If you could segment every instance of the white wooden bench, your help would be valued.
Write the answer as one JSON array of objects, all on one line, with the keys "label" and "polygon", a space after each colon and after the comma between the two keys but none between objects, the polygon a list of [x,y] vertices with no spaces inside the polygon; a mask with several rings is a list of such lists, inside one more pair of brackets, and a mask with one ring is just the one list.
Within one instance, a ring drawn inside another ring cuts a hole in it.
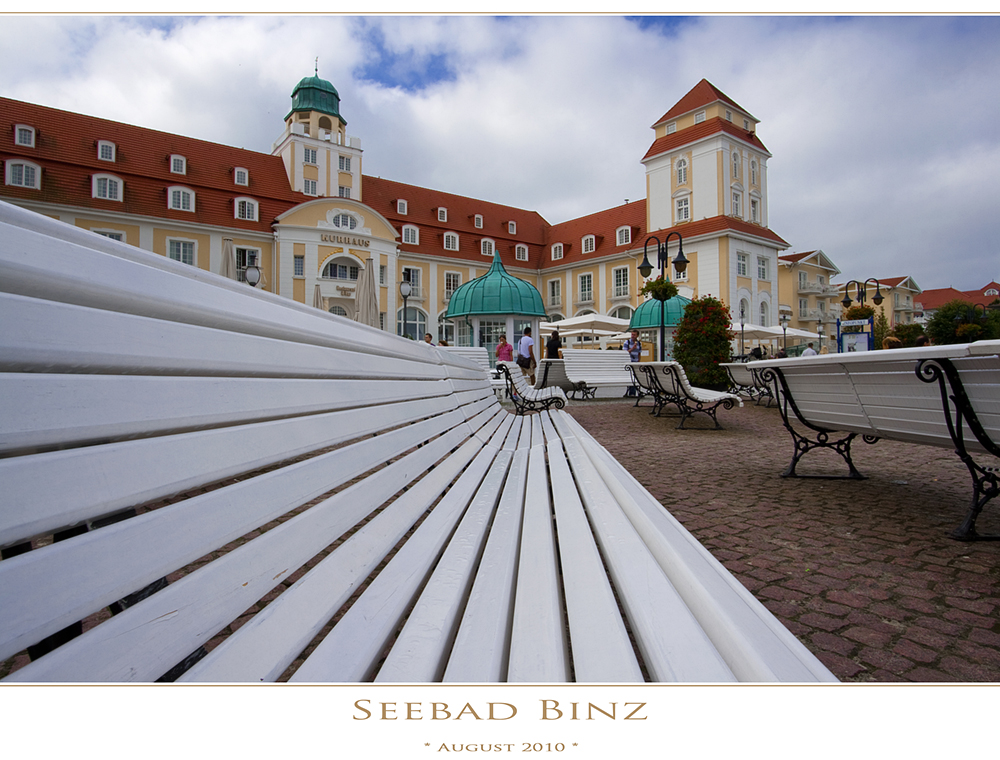
[{"label": "white wooden bench", "polygon": [[489,353],[485,347],[470,347],[438,346],[439,349],[467,359],[475,363],[489,373],[493,390],[498,399],[504,399],[505,383],[498,370],[491,367]]},{"label": "white wooden bench", "polygon": [[757,362],[733,362],[724,364],[731,382],[730,392],[739,395],[743,395],[753,400],[759,405],[762,400],[767,399],[767,407],[771,405],[773,396],[768,384],[761,379],[760,374],[756,369]]},{"label": "white wooden bench", "polygon": [[576,392],[582,393],[584,398],[595,398],[597,391],[603,388],[623,391],[632,385],[632,379],[626,366],[630,360],[628,353],[620,350],[605,351],[593,349],[563,349],[563,359],[566,377],[575,390],[567,393],[573,399]]},{"label": "white wooden bench", "polygon": [[540,359],[536,371],[536,378],[535,387],[539,389],[549,387],[559,387],[568,395],[574,394],[583,390],[582,384],[571,382],[566,374],[565,363],[563,359]]},{"label": "white wooden bench", "polygon": [[654,406],[650,413],[660,417],[665,408],[672,406],[676,408],[681,418],[677,428],[683,430],[687,419],[698,412],[709,416],[715,424],[715,429],[723,429],[717,418],[718,408],[731,409],[735,406],[743,406],[742,399],[734,393],[695,387],[691,385],[681,364],[675,361],[666,362],[644,362],[627,365],[642,393],[650,395],[654,398]]},{"label": "white wooden bench", "polygon": [[0,584],[0,672],[8,681],[87,682],[176,680],[217,682],[386,680],[396,682],[830,681],[833,676],[572,418],[558,410],[521,418],[500,407],[481,368],[463,359],[0,203]]},{"label": "white wooden bench", "polygon": [[972,455],[1000,457],[1000,340],[967,344],[828,355],[758,362],[756,366],[773,388],[784,423],[793,438],[793,457],[782,477],[797,477],[796,467],[804,455],[816,449],[834,449],[848,465],[848,478],[864,478],[854,465],[850,446],[858,434],[870,444],[881,438],[953,449],[968,467],[973,480],[973,499],[965,521],[951,536],[964,541],[991,538],[977,534],[974,523],[986,502],[1000,494],[1000,482],[996,467],[977,464]]},{"label": "white wooden bench", "polygon": [[[562,409],[566,403],[566,396],[562,389],[555,387],[539,388],[531,385],[523,374],[520,367],[514,362],[498,362],[497,367],[506,385],[506,395],[513,402],[517,415],[522,415],[528,412],[541,411],[551,409]],[[536,368],[536,383],[537,381],[537,366]]]}]

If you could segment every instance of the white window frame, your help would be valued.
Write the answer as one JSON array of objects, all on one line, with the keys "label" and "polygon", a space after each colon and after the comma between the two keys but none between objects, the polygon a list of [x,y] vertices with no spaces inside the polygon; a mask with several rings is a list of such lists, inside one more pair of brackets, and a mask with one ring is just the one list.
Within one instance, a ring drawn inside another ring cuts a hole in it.
[{"label": "white window frame", "polygon": [[249,221],[258,221],[259,211],[257,201],[251,198],[245,197],[238,197],[234,199],[234,218]]},{"label": "white window frame", "polygon": [[564,254],[564,247],[562,243],[556,243],[551,246],[551,258],[553,261],[562,259]]},{"label": "white window frame", "polygon": [[[116,146],[114,142],[99,139],[97,147],[97,156],[98,160],[115,163],[116,159]],[[109,154],[105,158],[105,150]]]},{"label": "white window frame", "polygon": [[769,281],[769,265],[768,258],[764,256],[757,256],[757,279],[763,281]]},{"label": "white window frame", "polygon": [[[577,276],[579,303],[589,303],[594,302],[593,277],[593,273],[582,273]],[[587,287],[583,288],[586,281]]]},{"label": "white window frame", "polygon": [[305,146],[303,148],[303,163],[310,165],[318,165],[318,149]]},{"label": "white window frame", "polygon": [[437,220],[440,222],[447,222],[447,208],[441,207],[437,207]]},{"label": "white window frame", "polygon": [[748,119],[744,118],[743,121],[744,129],[748,131],[750,131],[751,127],[750,123]]},{"label": "white window frame", "polygon": [[[13,159],[5,161],[5,184],[11,186],[33,189],[40,189],[41,167],[36,163],[22,159]],[[24,182],[25,168],[33,170],[33,183],[28,184]],[[20,178],[21,182],[14,182],[15,169],[21,167]]]},{"label": "white window frame", "polygon": [[516,221],[509,221],[507,227],[508,225],[508,234],[512,235],[516,235],[517,230]]},{"label": "white window frame", "polygon": [[583,237],[581,241],[581,245],[582,253],[586,254],[589,253],[593,253],[596,249],[596,239],[595,235],[591,234]]},{"label": "white window frame", "polygon": [[745,252],[737,252],[736,262],[737,272],[737,276],[749,277],[748,270],[749,272],[749,254]]},{"label": "white window frame", "polygon": [[750,201],[750,221],[754,223],[760,223],[760,204],[759,199],[751,198]]},{"label": "white window frame", "polygon": [[302,255],[293,255],[293,278],[305,278],[305,257]]},{"label": "white window frame", "polygon": [[338,197],[342,198],[351,199],[351,188],[347,186],[338,186]]},{"label": "white window frame", "polygon": [[185,156],[177,154],[171,154],[169,159],[170,167],[170,172],[175,174],[186,175],[186,170],[187,164]]},{"label": "white window frame", "polygon": [[667,135],[675,133],[677,127],[676,122],[672,122],[667,125],[666,130]]},{"label": "white window frame", "polygon": [[616,298],[630,297],[630,290],[629,267],[623,266],[613,268],[612,275],[613,297]]},{"label": "white window frame", "polygon": [[725,117],[727,121],[732,122],[732,118],[733,116],[732,111],[728,110],[725,110]]},{"label": "white window frame", "polygon": [[449,300],[453,294],[462,284],[462,276],[460,272],[450,271],[446,271],[444,274],[444,299]]},{"label": "white window frame", "polygon": [[758,163],[756,160],[752,160],[750,164],[751,178],[751,185],[758,185]]},{"label": "white window frame", "polygon": [[672,270],[672,279],[675,283],[678,282],[684,282],[688,280],[690,265],[682,272],[678,272],[674,267]]},{"label": "white window frame", "polygon": [[249,186],[249,173],[247,169],[243,167],[235,167],[234,172],[234,183],[241,186]]},{"label": "white window frame", "polygon": [[[361,224],[360,220],[354,214],[339,210],[341,212],[332,217],[331,223],[337,228],[340,229],[354,230]],[[346,227],[344,225],[346,219]]]},{"label": "white window frame", "polygon": [[[167,250],[167,258],[194,266],[197,266],[197,241],[188,239],[178,238],[167,238],[166,242]],[[191,262],[185,261],[183,257],[183,251],[179,251],[180,258],[174,258],[171,249],[175,243],[181,246],[190,245],[191,249]]]},{"label": "white window frame", "polygon": [[[24,124],[14,124],[14,140],[16,146],[36,148],[36,131],[34,127]],[[22,131],[27,132],[27,140],[22,139],[23,136]]]},{"label": "white window frame", "polygon": [[616,231],[616,240],[618,246],[629,245],[631,244],[631,226],[621,226]]},{"label": "white window frame", "polygon": [[686,196],[684,197],[675,199],[675,223],[685,222],[690,220],[690,198]]},{"label": "white window frame", "polygon": [[[107,200],[119,202],[123,201],[123,189],[124,183],[120,178],[114,175],[105,173],[101,173],[92,175],[92,197]],[[102,187],[106,189],[103,195],[100,191]],[[113,193],[111,190],[112,186],[114,189]]]},{"label": "white window frame", "polygon": [[396,204],[396,210],[397,214],[402,215],[407,215],[407,201],[404,199],[397,199]]},{"label": "white window frame", "polygon": [[518,244],[515,249],[516,256],[516,260],[521,261],[528,261],[528,250],[527,246],[522,244]]},{"label": "white window frame", "polygon": [[482,214],[474,214],[474,225],[476,229],[482,229],[484,225],[484,220]]},{"label": "white window frame", "polygon": [[419,245],[419,228],[414,225],[408,225],[403,225],[402,232],[402,243],[409,245]]},{"label": "white window frame", "polygon": [[688,180],[688,163],[686,158],[682,157],[677,160],[675,167],[676,171],[675,176],[677,185],[686,185]]},{"label": "white window frame", "polygon": [[808,298],[798,298],[798,314],[799,318],[805,318],[808,316],[809,308],[809,303]]},{"label": "white window frame", "polygon": [[740,175],[740,157],[738,151],[733,150],[731,154],[732,174],[732,179],[738,179]]},{"label": "white window frame", "polygon": [[120,242],[125,242],[125,233],[119,230],[96,228],[91,228],[91,231],[106,238]]},{"label": "white window frame", "polygon": [[[172,186],[167,188],[168,208],[172,210],[179,210],[194,213],[196,198],[194,191],[189,188],[182,186]],[[189,200],[189,208],[184,208],[184,199],[187,196]],[[179,194],[178,198],[174,197]]]},{"label": "white window frame", "polygon": [[807,286],[808,280],[808,273],[804,270],[799,270],[798,275],[798,283],[800,288]]},{"label": "white window frame", "polygon": [[701,111],[696,113],[694,119],[694,123],[697,124],[703,123],[706,119],[706,111]]},{"label": "white window frame", "polygon": [[495,241],[489,238],[482,238],[480,242],[480,251],[482,255],[492,257],[496,248]]},{"label": "white window frame", "polygon": [[350,173],[352,172],[351,165],[351,157],[349,156],[340,155],[338,161],[338,170],[341,172]]},{"label": "white window frame", "polygon": [[[451,232],[446,232],[444,235],[443,246],[445,250],[455,251],[459,251],[460,240],[458,234]],[[453,246],[448,245],[453,240]]]},{"label": "white window frame", "polygon": [[741,203],[742,193],[733,190],[731,200],[731,211],[733,216],[736,217],[742,218],[741,207]]},{"label": "white window frame", "polygon": [[561,290],[561,279],[553,279],[548,281],[549,286],[548,291],[549,299],[548,306],[553,307],[561,307],[562,303]]},{"label": "white window frame", "polygon": [[318,196],[318,181],[304,178],[303,181],[303,193],[310,196]]},{"label": "white window frame", "polygon": [[[246,282],[245,273],[248,266],[254,265],[260,267],[261,263],[261,249],[244,246],[237,246],[234,250],[237,272],[237,280],[241,282]],[[244,262],[241,268],[241,254]]]}]

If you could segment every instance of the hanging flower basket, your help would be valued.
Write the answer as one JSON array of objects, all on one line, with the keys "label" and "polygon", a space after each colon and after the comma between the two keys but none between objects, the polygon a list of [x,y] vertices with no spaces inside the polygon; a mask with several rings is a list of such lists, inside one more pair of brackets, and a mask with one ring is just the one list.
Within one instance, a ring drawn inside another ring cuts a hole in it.
[{"label": "hanging flower basket", "polygon": [[639,292],[643,295],[651,296],[654,299],[660,301],[666,301],[678,294],[678,288],[671,282],[660,277],[655,279],[647,281]]}]

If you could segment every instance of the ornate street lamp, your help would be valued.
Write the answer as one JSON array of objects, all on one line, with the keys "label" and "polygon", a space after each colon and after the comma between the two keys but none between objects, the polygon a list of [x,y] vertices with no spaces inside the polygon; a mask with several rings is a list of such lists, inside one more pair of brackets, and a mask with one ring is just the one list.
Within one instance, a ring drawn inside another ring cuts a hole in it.
[{"label": "ornate street lamp", "polygon": [[790,319],[788,314],[782,313],[779,318],[779,321],[784,333],[783,338],[783,350],[787,351],[787,330]]},{"label": "ornate street lamp", "polygon": [[867,297],[867,284],[871,282],[875,283],[875,294],[872,299],[873,303],[877,306],[881,305],[884,299],[880,292],[880,285],[877,279],[870,278],[861,283],[855,280],[849,281],[845,287],[845,296],[842,302],[845,310],[851,306],[852,300],[849,295],[849,286],[853,283],[856,287],[856,299],[860,305],[864,305]]},{"label": "ornate street lamp", "polygon": [[403,322],[403,328],[402,333],[405,338],[407,332],[407,316],[408,318],[407,304],[408,298],[412,292],[412,288],[411,283],[405,280],[400,282],[399,289],[400,295],[402,296],[404,305]]},{"label": "ornate street lamp", "polygon": [[822,350],[824,334],[825,330],[824,326],[821,324],[817,326],[817,331],[819,338],[819,345],[820,351]]},{"label": "ornate street lamp", "polygon": [[255,287],[260,282],[261,276],[259,268],[255,265],[250,265],[245,270],[244,277],[245,281],[252,287]]},{"label": "ornate street lamp", "polygon": [[[661,271],[661,279],[665,282],[670,282],[666,270],[667,264],[669,263],[668,244],[671,237],[676,235],[678,239],[678,253],[672,264],[679,274],[686,270],[688,260],[684,257],[682,237],[677,231],[668,233],[662,244],[657,236],[650,236],[644,243],[644,258],[638,268],[639,273],[644,279],[649,277],[653,270],[648,257],[648,246],[651,241],[656,241],[657,251],[657,263]],[[667,298],[661,301],[660,324],[660,362],[665,361],[665,305]]]},{"label": "ornate street lamp", "polygon": [[745,329],[745,311],[744,306],[741,300],[740,309],[741,340],[741,348],[740,352],[741,360],[745,355],[745,347],[744,343]]}]

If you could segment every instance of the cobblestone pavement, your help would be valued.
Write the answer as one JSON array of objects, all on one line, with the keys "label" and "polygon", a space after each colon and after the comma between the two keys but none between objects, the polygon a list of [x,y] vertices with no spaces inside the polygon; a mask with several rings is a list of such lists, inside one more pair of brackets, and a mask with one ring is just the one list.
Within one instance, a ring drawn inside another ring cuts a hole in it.
[{"label": "cobblestone pavement", "polygon": [[[853,447],[855,464],[868,480],[783,479],[779,476],[790,460],[793,446],[776,409],[751,404],[718,414],[724,430],[713,430],[708,419],[688,421],[689,430],[676,430],[677,418],[650,416],[648,406],[635,408],[631,401],[587,401],[567,404],[566,409],[605,447],[841,680],[893,682],[1000,682],[1000,542],[957,542],[946,535],[962,521],[972,495],[969,472],[951,450],[882,440],[872,446],[856,440]],[[833,452],[814,452],[799,463],[799,474],[839,474],[847,469]],[[989,504],[977,525],[980,533],[1000,533],[1000,499]]]}]

